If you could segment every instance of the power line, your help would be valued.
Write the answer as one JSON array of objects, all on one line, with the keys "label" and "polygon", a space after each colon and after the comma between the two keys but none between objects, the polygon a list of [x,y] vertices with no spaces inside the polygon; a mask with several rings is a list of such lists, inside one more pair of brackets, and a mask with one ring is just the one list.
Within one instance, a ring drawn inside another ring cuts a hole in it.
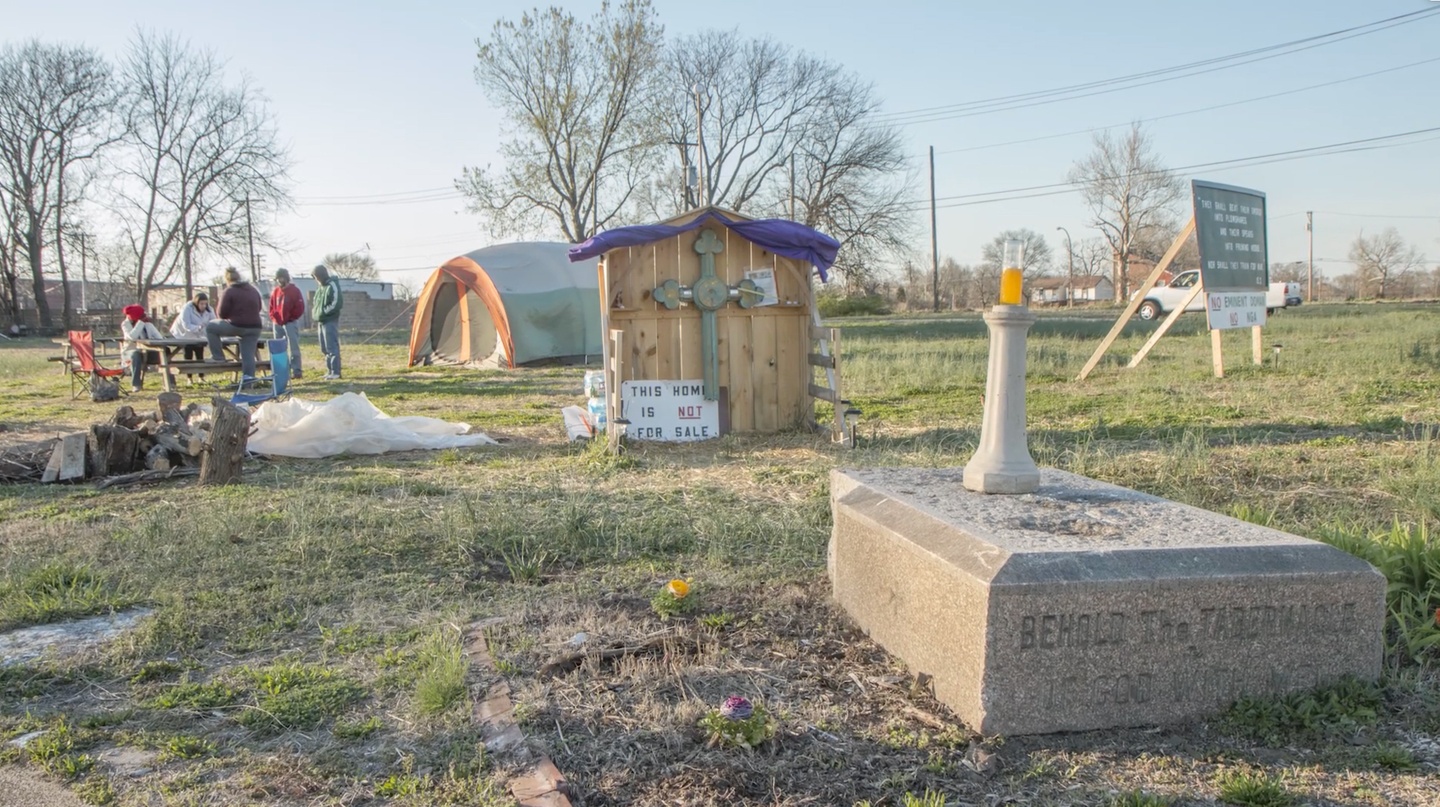
[{"label": "power line", "polygon": [[464,194],[459,192],[412,198],[398,199],[380,199],[369,201],[303,202],[297,201],[296,205],[308,207],[398,205],[438,202],[464,198]]},{"label": "power line", "polygon": [[[1440,132],[1440,126],[1319,146],[1302,148],[1240,158],[1199,163],[1154,171],[1138,172],[1126,176],[1139,177],[1198,169],[1220,170],[1236,167],[1248,167],[1305,158],[1418,144],[1440,138],[1430,138],[1404,143],[1393,143],[1386,145],[1369,145],[1411,136]],[[993,191],[957,195],[940,198],[954,203],[938,207],[948,208],[1032,198],[1077,192],[1080,188],[1079,183],[1063,182]],[[910,210],[920,210],[924,200],[910,203]],[[985,199],[980,197],[1002,196],[1005,198]]]},{"label": "power line", "polygon": [[1231,107],[1332,86],[1440,61],[1440,56],[1407,64],[1270,94],[1147,118],[1104,126],[1073,130],[1054,134],[940,151],[936,154],[950,154],[1004,147],[1108,130],[1136,123],[1153,122]]},{"label": "power line", "polygon": [[877,124],[910,125],[1029,107],[1120,91],[1204,74],[1280,57],[1417,22],[1440,11],[1440,7],[1430,7],[1365,24],[1291,41],[1170,67],[1085,83],[941,106],[879,114],[874,118]]},{"label": "power line", "polygon": [[324,202],[381,199],[385,198],[429,194],[454,191],[453,185],[445,187],[371,194],[322,196],[300,197],[298,201],[311,202]]}]

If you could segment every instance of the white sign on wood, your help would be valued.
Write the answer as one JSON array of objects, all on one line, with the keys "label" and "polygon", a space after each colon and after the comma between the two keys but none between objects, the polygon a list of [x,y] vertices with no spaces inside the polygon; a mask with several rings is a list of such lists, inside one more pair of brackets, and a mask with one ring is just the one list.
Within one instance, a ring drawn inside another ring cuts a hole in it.
[{"label": "white sign on wood", "polygon": [[774,268],[763,268],[746,271],[744,277],[755,283],[764,294],[763,298],[753,306],[770,306],[778,303],[778,297]]},{"label": "white sign on wood", "polygon": [[1266,292],[1233,292],[1212,292],[1208,294],[1208,322],[1211,329],[1231,329],[1266,325]]},{"label": "white sign on wood", "polygon": [[719,402],[704,400],[702,380],[623,381],[621,385],[621,406],[624,419],[630,422],[624,434],[632,439],[671,442],[697,441],[719,437]]}]

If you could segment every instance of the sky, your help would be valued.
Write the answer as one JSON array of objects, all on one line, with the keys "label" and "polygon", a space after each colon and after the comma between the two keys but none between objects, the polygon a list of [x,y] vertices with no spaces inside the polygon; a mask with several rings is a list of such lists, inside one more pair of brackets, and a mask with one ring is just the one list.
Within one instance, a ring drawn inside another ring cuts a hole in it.
[{"label": "sky", "polygon": [[[719,27],[776,40],[836,62],[874,86],[913,155],[916,202],[928,198],[928,148],[934,147],[939,253],[965,263],[979,263],[983,244],[1005,229],[1026,227],[1046,235],[1058,260],[1065,260],[1064,226],[1076,242],[1098,235],[1078,194],[1068,193],[974,204],[994,191],[1058,184],[1091,147],[1091,129],[1142,122],[1163,162],[1174,168],[1432,129],[1437,131],[1365,144],[1381,148],[1252,166],[1185,169],[1180,175],[1262,190],[1268,197],[1271,263],[1307,259],[1306,211],[1314,211],[1316,271],[1332,277],[1352,270],[1344,260],[1356,236],[1394,227],[1433,262],[1440,257],[1440,46],[1440,3],[1427,0],[1199,0],[1183,3],[1142,0],[987,0],[795,3],[788,0],[734,0],[721,4],[654,0],[666,32],[686,34]],[[388,280],[417,286],[446,259],[496,242],[452,187],[464,167],[496,164],[505,120],[474,82],[476,39],[486,37],[498,19],[514,19],[537,3],[508,0],[412,0],[405,2],[298,0],[222,4],[152,0],[72,0],[50,3],[0,0],[5,43],[30,39],[88,45],[118,61],[137,28],[172,33],[215,54],[264,93],[293,162],[290,180],[296,206],[272,223],[285,248],[262,255],[263,266],[307,269],[330,252],[368,251]],[[1436,12],[1390,29],[1202,75],[1023,108],[923,121],[908,113],[1124,76],[1261,48],[1433,7]],[[598,10],[599,0],[566,0],[559,4],[584,18]],[[917,214],[916,251],[929,253],[928,217]]]}]

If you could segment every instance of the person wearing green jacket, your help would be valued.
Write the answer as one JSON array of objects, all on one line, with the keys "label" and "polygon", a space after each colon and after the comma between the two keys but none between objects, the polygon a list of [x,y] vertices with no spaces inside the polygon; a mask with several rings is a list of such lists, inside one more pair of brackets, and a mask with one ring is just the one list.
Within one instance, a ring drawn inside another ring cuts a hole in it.
[{"label": "person wearing green jacket", "polygon": [[321,263],[312,270],[312,277],[317,281],[317,287],[312,300],[311,309],[317,324],[320,346],[325,359],[326,371],[325,380],[335,380],[341,378],[341,361],[339,337],[339,319],[343,303],[343,297],[338,279],[331,276],[327,267]]}]

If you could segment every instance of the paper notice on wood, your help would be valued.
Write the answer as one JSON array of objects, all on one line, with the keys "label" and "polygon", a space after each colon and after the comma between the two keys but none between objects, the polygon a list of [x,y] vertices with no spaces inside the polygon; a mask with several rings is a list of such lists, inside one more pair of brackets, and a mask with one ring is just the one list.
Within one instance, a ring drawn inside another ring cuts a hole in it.
[{"label": "paper notice on wood", "polygon": [[770,306],[778,303],[777,289],[775,277],[775,271],[772,267],[745,271],[745,278],[755,283],[763,292],[765,296],[754,306]]}]

